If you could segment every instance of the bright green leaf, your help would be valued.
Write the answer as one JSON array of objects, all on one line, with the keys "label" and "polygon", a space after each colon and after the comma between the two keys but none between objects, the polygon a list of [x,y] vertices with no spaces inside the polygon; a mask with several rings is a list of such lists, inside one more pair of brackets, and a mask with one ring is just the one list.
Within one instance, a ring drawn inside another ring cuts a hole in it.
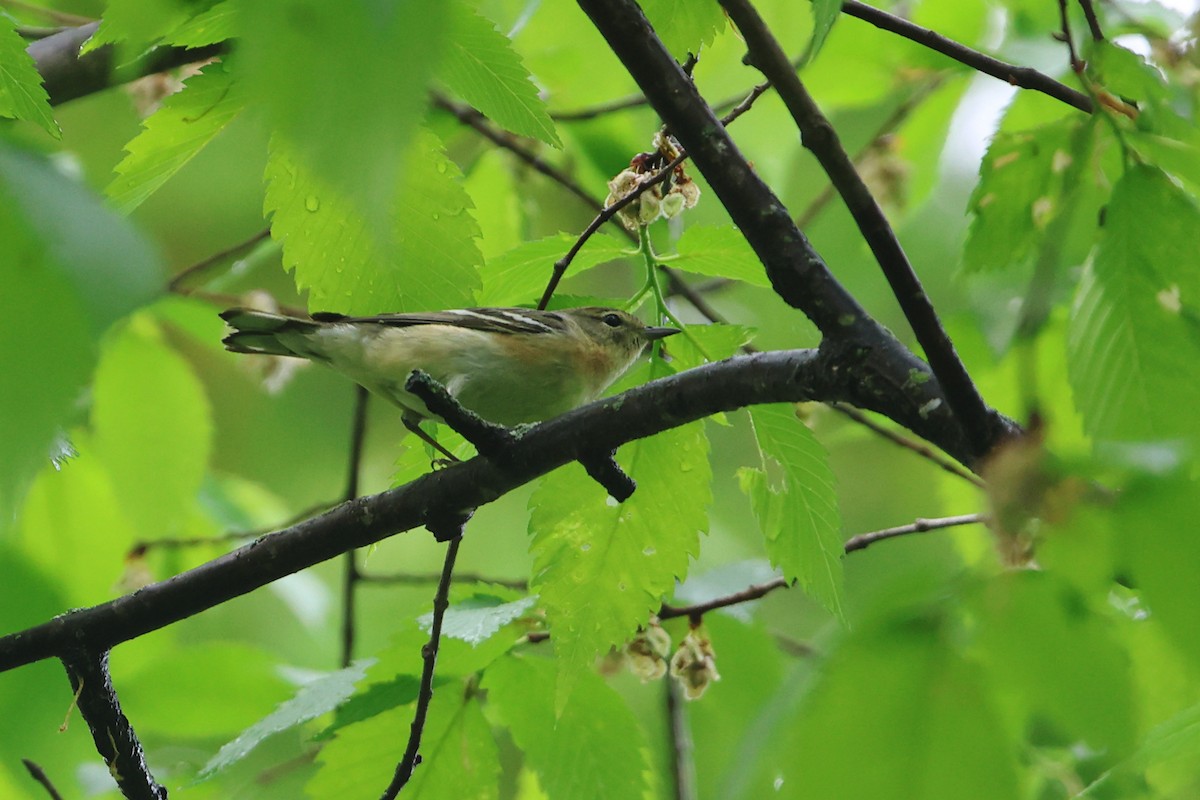
[{"label": "bright green leaf", "polygon": [[1072,136],[1080,121],[1070,118],[1034,130],[1014,134],[1001,132],[995,136],[982,162],[979,182],[971,198],[970,207],[973,217],[963,255],[965,270],[1008,270],[1026,263],[1040,245],[1047,226],[1060,209],[1063,199],[1063,174],[1072,162]]},{"label": "bright green leaf", "polygon": [[[343,197],[344,217],[353,209],[376,229],[385,230],[405,191],[415,186],[404,174],[418,165],[411,160],[412,144],[427,106],[428,83],[442,57],[451,22],[438,0],[413,0],[401,3],[330,3],[319,0],[260,0],[243,4],[239,10],[239,51],[251,103],[264,108],[275,132],[293,153],[288,159],[303,166],[303,173]],[[339,297],[338,308],[344,307],[346,299]]]},{"label": "bright green leaf", "polygon": [[1150,608],[1153,620],[1162,626],[1194,665],[1200,663],[1200,586],[1194,578],[1194,558],[1200,558],[1200,539],[1195,534],[1195,521],[1200,513],[1200,492],[1194,482],[1185,477],[1171,477],[1137,483],[1122,495],[1117,511],[1118,542],[1133,574],[1139,592]]},{"label": "bright green leaf", "polygon": [[1044,572],[1014,572],[992,582],[984,592],[978,632],[981,659],[990,669],[993,685],[1006,692],[1022,720],[1042,725],[1051,741],[1066,744],[1079,742],[1112,758],[1127,752],[1133,741],[1134,724],[1128,660],[1105,617],[1089,612],[1076,590]]},{"label": "bright green leaf", "polygon": [[239,114],[243,107],[243,96],[232,76],[221,63],[206,66],[203,72],[188,79],[184,89],[168,98],[160,109],[143,123],[145,129],[126,146],[128,155],[114,168],[117,175],[106,189],[106,193],[118,210],[129,213],[157,190],[196,155]]},{"label": "bright green leaf", "polygon": [[134,48],[133,56],[157,43],[160,39],[188,21],[194,15],[205,11],[217,0],[108,0],[101,23],[95,34],[86,41],[80,51],[80,55],[85,55],[105,45],[122,42]]},{"label": "bright green leaf", "polygon": [[[404,791],[404,797],[417,800],[454,799],[488,800],[499,796],[499,753],[490,728],[475,697],[468,693],[463,683],[455,681],[435,689],[421,743],[422,760]],[[313,798],[356,797],[377,797],[388,784],[402,753],[412,720],[413,708],[406,705],[339,730],[333,741],[326,744],[317,757],[319,771],[306,786],[307,795]]]},{"label": "bright green leaf", "polygon": [[548,797],[581,800],[643,797],[645,793],[645,736],[625,701],[593,672],[581,675],[572,695],[560,714],[555,714],[554,662],[538,658],[507,657],[497,662],[486,671],[483,686],[502,721],[525,756],[527,766],[536,772]]},{"label": "bright green leaf", "polygon": [[225,41],[234,37],[237,32],[237,3],[233,0],[222,0],[207,10],[195,16],[170,32],[165,38],[165,42],[178,47],[199,48]]},{"label": "bright green leaf", "polygon": [[740,232],[731,227],[716,227],[694,226],[686,229],[677,244],[679,257],[670,261],[670,266],[683,271],[712,277],[727,278],[762,287],[769,287],[770,283],[763,266]]},{"label": "bright green leaf", "polygon": [[[504,626],[525,614],[537,601],[536,596],[523,598],[512,602],[502,602],[494,596],[478,595],[461,602],[454,604],[445,612],[442,631],[443,636],[462,640],[474,646],[486,641]],[[423,630],[430,631],[432,624],[432,612],[418,619]]]},{"label": "bright green leaf", "polygon": [[843,541],[835,488],[826,453],[807,426],[797,418],[792,405],[752,406],[750,413],[758,443],[766,462],[763,470],[746,469],[739,472],[743,490],[750,496],[754,513],[764,534],[768,555],[789,579],[797,580],[802,588],[836,615],[842,616],[842,571]]},{"label": "bright green leaf", "polygon": [[[562,233],[522,244],[502,255],[488,261],[481,271],[483,286],[479,296],[479,304],[486,306],[534,305],[538,302],[552,274],[555,262],[564,257],[578,237],[570,234]],[[567,274],[572,277],[598,265],[628,256],[629,248],[625,243],[605,234],[593,235],[572,262]]]},{"label": "bright green leaf", "polygon": [[[795,732],[775,775],[776,785],[792,786],[794,797],[903,797],[943,800],[972,797],[1019,798],[1016,751],[981,670],[963,659],[929,622],[915,620],[907,625],[893,624],[884,629],[858,631],[823,663],[817,683],[797,713]],[[768,796],[771,783],[764,783],[756,796]],[[872,753],[870,767],[864,769],[862,753]]]},{"label": "bright green leaf", "polygon": [[136,318],[132,324],[107,341],[94,379],[92,423],[96,453],[109,470],[115,492],[127,516],[134,522],[138,538],[157,539],[177,534],[189,508],[194,504],[207,468],[212,432],[211,414],[204,389],[188,363],[163,342],[161,335],[146,318]]},{"label": "bright green leaf", "polygon": [[1118,440],[1172,439],[1183,436],[1200,442],[1200,417],[1179,411],[1200,406],[1200,288],[1200,274],[1190,266],[1194,259],[1193,244],[1181,231],[1200,230],[1200,210],[1160,172],[1151,168],[1134,168],[1116,185],[1108,208],[1103,236],[1077,292],[1068,332],[1069,376],[1087,431],[1098,438]]},{"label": "bright green leaf", "polygon": [[85,190],[39,160],[0,146],[0,285],[6,287],[0,302],[5,321],[5,335],[0,337],[0,373],[10,377],[0,384],[0,440],[5,443],[5,457],[0,460],[0,507],[12,508],[20,486],[49,458],[52,442],[69,419],[97,356],[99,338],[111,323],[144,302],[158,289],[158,263],[153,253],[128,225]]},{"label": "bright green leaf", "polygon": [[281,703],[269,714],[242,732],[238,737],[224,745],[205,765],[201,771],[202,778],[225,769],[244,758],[265,739],[274,734],[295,727],[331,711],[343,703],[353,693],[355,684],[364,677],[369,661],[361,661],[318,678],[302,686],[293,697]]},{"label": "bright green leaf", "polygon": [[183,738],[224,737],[243,728],[265,714],[290,691],[288,685],[278,673],[276,659],[265,651],[243,643],[209,641],[201,645],[171,648],[121,683],[121,702],[131,718],[138,720],[139,730]]},{"label": "bright green leaf", "polygon": [[400,203],[390,230],[377,233],[342,195],[296,161],[282,141],[274,140],[267,170],[266,210],[272,214],[272,235],[283,244],[284,265],[295,270],[296,286],[309,292],[309,308],[356,314],[444,309],[471,305],[479,280],[476,269],[481,260],[475,242],[479,230],[470,213],[470,201],[458,180],[459,173],[433,134],[423,131],[417,135],[405,157]]},{"label": "bright green leaf", "polygon": [[535,560],[533,584],[546,611],[560,665],[559,704],[566,700],[574,681],[591,669],[596,654],[627,639],[659,608],[663,598],[687,572],[688,558],[698,552],[700,532],[708,529],[707,508],[711,500],[708,442],[701,424],[695,423],[630,443],[618,450],[618,461],[639,485],[631,498],[618,505],[575,464],[547,475],[530,500],[532,545]]},{"label": "bright green leaf", "polygon": [[640,4],[656,33],[670,52],[681,63],[689,53],[699,55],[702,47],[712,44],[717,34],[723,30],[725,23],[724,12],[718,4],[688,0],[646,0]]},{"label": "bright green leaf", "polygon": [[32,59],[26,51],[27,42],[18,34],[11,19],[4,15],[0,15],[0,117],[8,117],[34,122],[55,138],[61,138],[61,131],[52,114],[47,93],[42,85],[42,80]]},{"label": "bright green leaf", "polygon": [[814,22],[812,38],[806,51],[803,61],[807,63],[816,58],[829,34],[842,12],[842,0],[814,0],[813,5]]},{"label": "bright green leaf", "polygon": [[562,146],[553,123],[526,67],[506,36],[497,30],[492,22],[477,13],[471,5],[461,0],[454,0],[443,12],[451,18],[449,40],[444,61],[437,75],[453,91],[495,123],[516,134],[534,138],[556,147]]}]

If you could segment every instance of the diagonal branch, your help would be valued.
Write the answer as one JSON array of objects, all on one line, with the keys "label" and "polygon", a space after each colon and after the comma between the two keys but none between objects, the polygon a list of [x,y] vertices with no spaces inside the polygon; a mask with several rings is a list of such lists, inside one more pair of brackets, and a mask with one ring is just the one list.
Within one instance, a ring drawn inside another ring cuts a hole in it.
[{"label": "diagonal branch", "polygon": [[[776,292],[789,304],[803,311],[823,333],[822,351],[838,352],[838,368],[859,371],[861,392],[854,404],[866,408],[882,390],[894,399],[926,383],[937,383],[926,364],[912,354],[862,308],[833,275],[792,220],[786,208],[749,165],[693,85],[659,41],[633,0],[578,0],[586,12],[687,151],[760,259]],[[966,441],[966,464],[970,466],[1015,425],[984,406],[952,352],[929,345],[927,350],[958,367],[940,370],[959,380],[950,383],[959,393],[951,407],[966,410],[958,419],[945,406],[944,387],[937,388],[938,402],[916,409],[918,416],[937,416],[944,439],[949,429]],[[796,81],[789,64],[785,74],[767,76],[786,83]],[[962,448],[953,454],[962,461]]]},{"label": "diagonal branch", "polygon": [[932,304],[893,230],[841,144],[834,128],[809,94],[778,43],[748,0],[720,0],[746,41],[749,62],[763,73],[775,86],[801,133],[804,146],[812,151],[840,194],[884,273],[895,296],[943,389],[948,403],[965,430],[975,456],[983,457],[997,440],[994,414],[984,402],[942,325]]},{"label": "diagonal branch", "polygon": [[165,800],[168,791],[154,779],[147,766],[142,746],[132,726],[122,710],[108,668],[109,651],[94,651],[84,647],[67,647],[60,655],[72,687],[77,694],[78,707],[90,730],[97,750],[104,759],[123,795],[130,800]]},{"label": "diagonal branch", "polygon": [[1041,92],[1087,113],[1092,113],[1093,105],[1088,95],[1069,87],[1032,68],[1016,66],[984,54],[909,21],[854,0],[846,0],[842,5],[842,11],[849,16],[857,18],[883,30],[902,36],[981,72],[1017,87]]},{"label": "diagonal branch", "polygon": [[[570,461],[709,416],[758,403],[810,400],[841,400],[858,393],[859,379],[825,352],[798,350],[760,353],[732,358],[663,378],[581,408],[532,427],[514,442],[504,466],[481,457],[434,472],[402,487],[347,502],[319,516],[263,538],[181,574],[105,604],[69,612],[28,630],[0,637],[0,672],[83,647],[99,652],[198,613],[328,559],[433,521],[430,509],[473,508],[494,501],[506,493]],[[914,411],[895,420],[949,451],[965,458],[962,442],[934,415],[924,418]],[[938,397],[933,382],[919,386],[927,404]],[[897,411],[904,412],[911,398],[891,392]]]}]

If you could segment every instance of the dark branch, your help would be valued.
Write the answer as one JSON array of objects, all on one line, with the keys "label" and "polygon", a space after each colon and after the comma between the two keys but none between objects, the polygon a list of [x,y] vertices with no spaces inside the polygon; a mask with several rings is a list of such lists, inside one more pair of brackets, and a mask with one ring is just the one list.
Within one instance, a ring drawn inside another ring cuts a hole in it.
[{"label": "dark branch", "polygon": [[22,763],[33,778],[36,781],[45,789],[51,800],[63,800],[62,796],[58,791],[43,769],[37,764],[31,760],[27,759],[22,759]]},{"label": "dark branch", "polygon": [[670,619],[685,616],[697,621],[707,612],[735,605],[758,599],[780,588],[786,588],[791,584],[785,579],[780,577],[762,584],[752,585],[745,589],[738,592],[722,596],[709,601],[688,606],[677,607],[666,604],[662,606],[657,616],[662,620]]},{"label": "dark branch", "polygon": [[1015,66],[986,55],[947,38],[931,30],[854,0],[848,0],[842,4],[843,13],[867,22],[879,28],[909,39],[983,73],[1018,87],[1041,92],[1087,113],[1091,113],[1093,109],[1092,101],[1084,94],[1061,83],[1031,68]]},{"label": "dark branch", "polygon": [[[590,453],[615,449],[621,445],[723,411],[728,412],[754,403],[847,399],[860,381],[818,352],[802,349],[741,356],[660,379],[532,427],[513,443],[508,464],[503,467],[482,457],[428,474],[405,486],[340,505],[322,515],[256,541],[184,573],[99,606],[72,611],[36,627],[0,638],[0,671],[63,654],[71,647],[86,646],[98,652],[194,615],[318,563],[427,523],[432,508],[473,508],[492,501],[539,476]],[[933,416],[926,420],[916,414],[896,420],[953,453],[956,448],[953,438]],[[925,385],[927,401],[937,396]]]},{"label": "dark branch", "polygon": [[987,407],[956,352],[897,237],[839,140],[835,130],[803,85],[780,46],[748,0],[720,0],[746,41],[749,61],[771,81],[801,132],[803,144],[815,155],[841,196],[884,273],[901,308],[923,350],[953,412],[965,431],[976,457],[983,457],[998,439],[999,428],[995,413]]},{"label": "dark branch", "polygon": [[[910,353],[840,285],[790,217],[787,210],[749,165],[689,80],[671,59],[632,0],[579,0],[581,4],[666,123],[681,142],[764,265],[775,291],[789,304],[805,312],[825,335],[821,350],[838,353],[831,363],[860,374],[862,392],[853,404],[874,409],[885,384],[890,397],[934,382],[928,366]],[[948,409],[940,387],[933,389],[939,400],[915,411],[917,416],[937,415],[942,432],[938,440],[963,437],[951,453],[958,459],[965,448],[969,466],[1015,425],[984,408],[987,436],[983,442],[976,429],[970,438]],[[784,58],[786,75],[770,77],[796,82]],[[967,377],[967,394],[976,394]]]},{"label": "dark branch", "polygon": [[458,535],[449,539],[441,575],[435,596],[429,642],[422,648],[423,668],[410,734],[405,752],[396,769],[392,780],[382,796],[382,800],[393,800],[409,780],[415,768],[420,762],[419,747],[429,707],[433,694],[433,681],[444,616],[449,604],[448,596],[457,554],[462,540],[462,528]]},{"label": "dark branch", "polygon": [[123,713],[108,671],[108,652],[68,646],[59,655],[64,665],[73,690],[77,696],[77,705],[91,732],[97,750],[104,760],[124,796],[130,800],[165,800],[168,791],[154,779],[146,764],[143,749],[129,721]]},{"label": "dark branch", "polygon": [[[356,588],[362,577],[358,567],[356,551],[348,550],[344,555],[342,629],[341,667],[348,667],[353,659],[356,628]],[[366,428],[367,410],[369,402],[369,391],[358,385],[355,395],[346,483],[342,501],[348,502],[358,497],[360,471]]]}]

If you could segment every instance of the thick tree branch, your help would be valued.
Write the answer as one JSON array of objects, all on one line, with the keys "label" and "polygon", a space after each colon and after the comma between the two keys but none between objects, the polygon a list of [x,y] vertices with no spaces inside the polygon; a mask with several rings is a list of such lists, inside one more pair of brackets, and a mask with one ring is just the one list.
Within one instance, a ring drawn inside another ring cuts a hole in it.
[{"label": "thick tree branch", "polygon": [[854,167],[852,160],[841,144],[835,130],[803,85],[780,46],[748,0],[719,0],[745,39],[749,62],[771,80],[801,133],[803,143],[816,157],[838,191],[881,268],[933,371],[941,385],[947,401],[965,431],[975,456],[983,457],[998,439],[996,415],[987,407],[957,354],[899,241],[882,211]]},{"label": "thick tree branch", "polygon": [[95,32],[100,23],[94,22],[74,28],[70,28],[31,43],[26,49],[43,79],[51,104],[56,105],[151,74],[208,59],[227,51],[227,46],[223,43],[195,49],[172,47],[158,47],[129,63],[119,66],[114,64],[114,49],[110,46],[104,46],[82,57],[79,56],[79,49]]},{"label": "thick tree branch", "polygon": [[104,759],[123,795],[130,800],[165,800],[168,792],[152,776],[146,764],[143,749],[131,725],[121,709],[108,669],[108,650],[96,651],[88,648],[68,645],[59,655],[66,669],[72,688],[76,693],[78,707],[91,732],[97,750]]},{"label": "thick tree branch", "polygon": [[[80,646],[99,652],[198,613],[338,555],[431,522],[439,510],[476,508],[570,461],[712,415],[759,403],[811,400],[838,401],[859,395],[861,380],[836,352],[798,350],[767,352],[740,356],[653,381],[617,396],[601,400],[530,428],[514,441],[503,466],[481,457],[426,475],[405,486],[343,504],[281,532],[271,534],[194,569],[105,604],[73,611],[24,631],[0,637],[0,671],[63,654]],[[931,382],[909,389],[893,387],[879,398],[900,412],[896,421],[961,458],[967,456],[954,430],[935,415],[921,416],[917,408],[938,398]]]},{"label": "thick tree branch", "polygon": [[[821,350],[838,353],[830,363],[859,375],[861,390],[853,404],[863,407],[877,407],[881,390],[892,398],[934,381],[928,365],[914,356],[864,310],[836,279],[791,219],[785,207],[748,164],[694,86],[657,39],[639,8],[630,0],[578,0],[705,177],[762,262],[776,292],[789,304],[804,311],[825,335]],[[964,420],[975,422],[971,437],[949,411],[940,387],[933,390],[938,400],[915,410],[920,417],[937,416],[942,441],[949,435],[957,440],[953,456],[970,466],[1015,425],[979,404],[985,419],[966,414]],[[782,80],[795,81],[789,65]],[[968,399],[974,388],[966,377]]]}]

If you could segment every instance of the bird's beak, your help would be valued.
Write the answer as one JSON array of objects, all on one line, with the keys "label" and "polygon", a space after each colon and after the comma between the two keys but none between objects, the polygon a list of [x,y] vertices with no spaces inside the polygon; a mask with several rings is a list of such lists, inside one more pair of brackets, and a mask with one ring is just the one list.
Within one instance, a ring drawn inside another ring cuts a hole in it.
[{"label": "bird's beak", "polygon": [[683,332],[679,329],[671,327],[646,327],[643,333],[643,337],[651,341],[665,338]]}]

